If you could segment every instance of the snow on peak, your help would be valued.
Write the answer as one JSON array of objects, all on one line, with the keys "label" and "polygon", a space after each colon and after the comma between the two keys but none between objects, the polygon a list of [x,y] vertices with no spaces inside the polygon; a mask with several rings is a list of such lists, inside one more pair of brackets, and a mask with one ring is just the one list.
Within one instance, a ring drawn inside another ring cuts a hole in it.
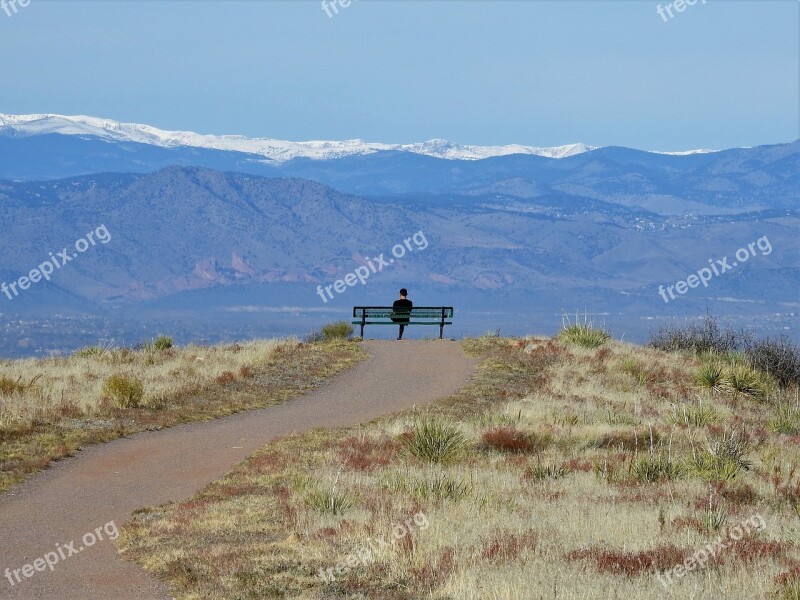
[{"label": "snow on peak", "polygon": [[706,154],[718,152],[717,150],[703,149],[695,149],[697,150],[679,151],[650,151],[650,153],[656,154],[676,156],[685,156],[697,154]]},{"label": "snow on peak", "polygon": [[368,154],[383,151],[400,151],[453,160],[474,160],[514,154],[528,154],[554,158],[562,158],[590,151],[595,148],[579,143],[556,147],[545,148],[516,145],[494,146],[480,146],[460,145],[450,141],[439,139],[410,144],[390,144],[365,142],[361,140],[292,142],[265,138],[251,138],[235,135],[207,135],[184,131],[167,131],[146,125],[122,122],[89,116],[66,116],[51,114],[10,115],[0,113],[0,133],[7,129],[18,135],[29,136],[47,134],[78,135],[92,136],[116,141],[141,143],[171,148],[185,146],[218,150],[243,152],[261,156],[272,161],[281,162],[297,158],[307,158],[321,160]]}]

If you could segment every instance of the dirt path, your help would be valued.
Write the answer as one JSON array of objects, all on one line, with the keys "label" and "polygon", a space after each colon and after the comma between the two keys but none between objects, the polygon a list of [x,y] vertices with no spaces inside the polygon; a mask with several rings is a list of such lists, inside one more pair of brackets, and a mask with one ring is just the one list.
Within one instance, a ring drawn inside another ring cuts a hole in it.
[{"label": "dirt path", "polygon": [[[165,588],[135,565],[119,560],[112,542],[116,525],[122,525],[135,509],[186,498],[278,436],[313,428],[351,425],[450,395],[465,384],[476,363],[464,355],[459,344],[451,341],[407,341],[399,342],[369,341],[364,344],[371,358],[330,380],[324,387],[281,405],[242,413],[218,420],[146,433],[92,447],[58,464],[0,497],[0,598],[51,600],[70,599],[137,600],[170,598]],[[49,554],[50,562],[57,562],[51,572],[44,561],[37,563],[43,571],[36,571],[34,561]],[[21,569],[27,564],[32,564],[29,579]],[[89,546],[93,536],[105,538]],[[13,570],[17,570],[21,580],[18,584]]]}]

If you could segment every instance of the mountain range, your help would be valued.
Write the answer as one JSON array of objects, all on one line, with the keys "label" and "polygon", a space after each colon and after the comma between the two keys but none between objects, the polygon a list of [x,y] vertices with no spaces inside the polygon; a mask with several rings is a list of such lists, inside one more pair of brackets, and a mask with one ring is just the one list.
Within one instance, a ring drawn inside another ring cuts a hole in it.
[{"label": "mountain range", "polygon": [[16,115],[0,114],[0,135],[24,137],[51,134],[85,136],[116,142],[132,142],[167,148],[186,147],[234,152],[262,157],[266,162],[283,162],[299,158],[325,160],[390,151],[404,152],[454,160],[473,160],[513,154],[529,154],[554,158],[564,158],[594,149],[581,143],[549,148],[532,147],[520,145],[492,146],[464,146],[446,140],[436,139],[421,143],[403,144],[369,143],[361,140],[293,142],[263,138],[250,138],[239,135],[206,135],[183,131],[166,131],[148,125],[118,122],[113,120],[86,116],[68,116],[48,114]]},{"label": "mountain range", "polygon": [[[657,324],[710,311],[764,331],[796,337],[800,284],[800,143],[673,155],[618,148],[580,148],[512,153],[515,147],[481,148],[432,143],[399,147],[378,144],[315,142],[297,144],[232,137],[191,137],[89,117],[0,116],[0,216],[8,226],[0,241],[0,283],[16,281],[50,256],[103,224],[112,238],[83,252],[47,281],[40,281],[11,300],[0,294],[0,354],[22,354],[66,349],[102,338],[131,339],[164,330],[189,340],[296,333],[333,318],[347,318],[353,305],[388,302],[404,284],[418,303],[455,305],[459,312],[453,335],[503,327],[509,333],[552,330],[561,324],[561,311],[594,313],[618,334],[641,340]],[[667,303],[658,291],[763,238],[771,249]],[[368,281],[323,302],[317,287],[330,285],[421,231],[426,248],[415,247]]]}]

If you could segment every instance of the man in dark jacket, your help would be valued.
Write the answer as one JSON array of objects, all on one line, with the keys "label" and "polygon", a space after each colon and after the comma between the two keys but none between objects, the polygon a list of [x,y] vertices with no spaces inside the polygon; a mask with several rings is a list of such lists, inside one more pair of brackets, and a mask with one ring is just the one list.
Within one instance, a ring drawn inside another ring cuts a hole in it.
[{"label": "man in dark jacket", "polygon": [[393,309],[392,321],[399,324],[399,331],[398,340],[402,340],[402,338],[406,324],[409,322],[409,318],[413,304],[407,297],[407,289],[403,288],[400,291],[400,298],[393,303]]}]

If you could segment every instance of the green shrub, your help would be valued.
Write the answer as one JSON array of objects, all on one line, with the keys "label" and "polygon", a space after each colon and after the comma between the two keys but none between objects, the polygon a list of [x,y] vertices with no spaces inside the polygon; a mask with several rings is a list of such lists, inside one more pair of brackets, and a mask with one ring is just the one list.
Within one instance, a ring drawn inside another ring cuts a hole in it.
[{"label": "green shrub", "polygon": [[449,464],[459,459],[466,449],[467,443],[465,436],[458,427],[435,420],[425,420],[416,423],[412,428],[401,437],[401,441],[406,451],[417,458],[430,463]]},{"label": "green shrub", "polygon": [[148,352],[158,352],[167,350],[173,347],[173,342],[172,338],[164,335],[159,335],[157,338],[145,341],[143,344],[143,349]]},{"label": "green shrub", "polygon": [[137,408],[141,403],[144,396],[144,385],[140,380],[131,375],[116,374],[110,377],[104,382],[103,389],[103,394],[111,399],[118,408]]},{"label": "green shrub", "polygon": [[559,339],[564,342],[581,346],[585,348],[597,348],[605,344],[611,337],[605,330],[597,328],[590,324],[574,324],[565,326],[558,335]]},{"label": "green shrub", "polygon": [[342,340],[349,339],[352,335],[354,330],[351,324],[346,321],[337,321],[325,325],[319,330],[314,331],[306,337],[306,343],[314,343],[326,341]]},{"label": "green shrub", "polygon": [[323,339],[327,341],[339,339],[347,339],[352,335],[354,330],[351,324],[346,321],[339,321],[324,325],[322,328]]}]

